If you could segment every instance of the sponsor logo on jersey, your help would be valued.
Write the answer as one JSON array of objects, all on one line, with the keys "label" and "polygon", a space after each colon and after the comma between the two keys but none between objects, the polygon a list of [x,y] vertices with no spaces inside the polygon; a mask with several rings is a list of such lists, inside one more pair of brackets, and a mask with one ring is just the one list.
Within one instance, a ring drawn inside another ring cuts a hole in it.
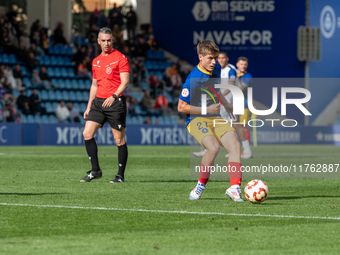
[{"label": "sponsor logo on jersey", "polygon": [[112,69],[109,67],[106,68],[106,73],[109,74],[112,72]]}]

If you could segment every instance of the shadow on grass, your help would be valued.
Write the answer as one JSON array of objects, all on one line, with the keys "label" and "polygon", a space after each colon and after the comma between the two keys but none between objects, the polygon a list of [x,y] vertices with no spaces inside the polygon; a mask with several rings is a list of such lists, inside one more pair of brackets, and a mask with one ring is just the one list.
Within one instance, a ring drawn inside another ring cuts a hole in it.
[{"label": "shadow on grass", "polygon": [[24,196],[28,196],[43,195],[57,195],[68,194],[66,193],[0,193],[0,197],[2,195],[11,195]]}]

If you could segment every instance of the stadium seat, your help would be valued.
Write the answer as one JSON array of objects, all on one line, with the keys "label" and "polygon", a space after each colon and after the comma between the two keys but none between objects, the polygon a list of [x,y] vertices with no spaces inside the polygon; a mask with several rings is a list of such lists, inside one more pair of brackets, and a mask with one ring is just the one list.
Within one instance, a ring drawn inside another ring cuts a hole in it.
[{"label": "stadium seat", "polygon": [[35,115],[34,118],[34,122],[37,123],[41,123],[42,122],[41,117],[40,115]]},{"label": "stadium seat", "polygon": [[81,103],[80,106],[80,112],[83,113],[85,112],[87,108],[87,104],[85,103]]},{"label": "stadium seat", "polygon": [[82,90],[86,89],[84,80],[83,79],[79,79],[78,82],[78,89]]},{"label": "stadium seat", "polygon": [[35,121],[34,116],[32,115],[27,115],[27,123],[34,123]]},{"label": "stadium seat", "polygon": [[73,90],[69,92],[69,100],[71,101],[75,101],[76,99],[76,95],[75,90],[74,92]]},{"label": "stadium seat", "polygon": [[27,123],[27,119],[26,115],[21,115],[20,118],[21,123]]},{"label": "stadium seat", "polygon": [[163,124],[170,125],[171,123],[169,116],[166,116],[165,115]]},{"label": "stadium seat", "polygon": [[42,90],[40,94],[40,97],[42,101],[48,101],[49,99],[48,93],[47,90]]},{"label": "stadium seat", "polygon": [[72,86],[70,87],[74,90],[78,90],[79,87],[77,79],[72,79],[71,84]]},{"label": "stadium seat", "polygon": [[52,103],[50,102],[46,102],[45,107],[47,113],[54,113],[55,111],[53,108]]},{"label": "stadium seat", "polygon": [[54,101],[56,99],[55,92],[56,91],[50,90],[48,92],[48,97],[50,101]]},{"label": "stadium seat", "polygon": [[73,68],[69,67],[67,70],[68,77],[74,77],[75,76]]},{"label": "stadium seat", "polygon": [[57,57],[53,55],[53,56],[50,57],[50,63],[52,66],[56,66],[58,64]]},{"label": "stadium seat", "polygon": [[56,123],[56,119],[55,115],[49,115],[49,123],[54,124],[52,123]]},{"label": "stadium seat", "polygon": [[74,101],[76,101],[81,102],[86,100],[83,100],[83,93],[80,91],[76,91],[76,93]]},{"label": "stadium seat", "polygon": [[44,114],[46,115],[42,115],[41,119],[41,123],[47,124],[48,123],[49,123],[48,115]]},{"label": "stadium seat", "polygon": [[83,100],[85,101],[88,101],[89,97],[89,92],[88,91],[84,91],[82,92],[83,96]]},{"label": "stadium seat", "polygon": [[67,71],[65,67],[62,67],[61,70],[61,76],[64,77],[68,77],[68,75]]},{"label": "stadium seat", "polygon": [[66,53],[69,55],[73,55],[74,54],[73,51],[72,47],[69,45],[67,47]]},{"label": "stadium seat", "polygon": [[72,88],[72,84],[70,79],[65,79],[65,83],[64,81],[65,87],[64,88],[68,90],[71,90]]},{"label": "stadium seat", "polygon": [[134,116],[130,119],[132,120],[131,123],[132,124],[138,124],[138,120],[136,116]]},{"label": "stadium seat", "polygon": [[175,116],[171,116],[170,119],[171,124],[173,125],[177,125],[178,124],[177,119],[177,117]]},{"label": "stadium seat", "polygon": [[64,66],[64,60],[62,56],[58,56],[57,59],[57,65],[62,66]]},{"label": "stadium seat", "polygon": [[9,63],[9,58],[7,54],[5,53],[3,54],[2,55],[2,63],[7,64]]},{"label": "stadium seat", "polygon": [[68,101],[69,99],[69,95],[68,91],[64,90],[62,92],[62,98],[64,101]]},{"label": "stadium seat", "polygon": [[22,74],[24,76],[30,76],[30,74],[27,70],[26,66],[21,66]]},{"label": "stadium seat", "polygon": [[132,124],[132,120],[130,116],[127,116],[126,119],[126,124],[128,125]]},{"label": "stadium seat", "polygon": [[60,54],[65,55],[66,54],[66,50],[65,46],[61,45],[59,48],[60,52]]},{"label": "stadium seat", "polygon": [[54,45],[53,47],[53,51],[55,55],[59,55],[60,53],[59,46],[58,45]]},{"label": "stadium seat", "polygon": [[54,69],[51,67],[47,67],[47,73],[49,77],[53,77],[54,75]]},{"label": "stadium seat", "polygon": [[58,102],[53,102],[52,105],[53,111],[55,112],[57,108],[58,104]]},{"label": "stadium seat", "polygon": [[162,116],[159,116],[158,119],[159,120],[159,124],[161,124],[161,125],[165,124],[164,121],[165,118],[168,118],[166,117],[163,118]]},{"label": "stadium seat", "polygon": [[91,88],[92,82],[88,79],[86,79],[85,82],[85,88],[89,90]]}]

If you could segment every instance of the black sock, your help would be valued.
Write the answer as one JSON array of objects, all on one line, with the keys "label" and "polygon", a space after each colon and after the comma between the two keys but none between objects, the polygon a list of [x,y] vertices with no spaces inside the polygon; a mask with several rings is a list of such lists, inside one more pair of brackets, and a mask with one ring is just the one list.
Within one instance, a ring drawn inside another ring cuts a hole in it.
[{"label": "black sock", "polygon": [[125,143],[124,145],[118,146],[118,164],[119,168],[118,173],[117,175],[122,176],[120,177],[124,178],[125,167],[127,162],[128,155],[128,151],[127,146]]},{"label": "black sock", "polygon": [[86,150],[91,162],[92,167],[92,171],[100,171],[98,159],[97,152],[97,146],[96,142],[94,138],[93,138],[89,140],[85,140],[85,144]]}]

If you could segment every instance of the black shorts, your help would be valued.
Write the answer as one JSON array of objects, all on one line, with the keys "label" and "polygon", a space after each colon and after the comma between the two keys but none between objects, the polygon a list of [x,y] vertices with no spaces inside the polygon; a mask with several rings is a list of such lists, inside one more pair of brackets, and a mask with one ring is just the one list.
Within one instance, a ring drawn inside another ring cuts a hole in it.
[{"label": "black shorts", "polygon": [[126,101],[124,96],[120,96],[109,108],[103,108],[102,106],[103,102],[107,99],[97,98],[97,97],[92,101],[92,105],[87,118],[86,120],[95,122],[104,125],[106,121],[110,124],[111,128],[119,130],[125,128],[126,117],[127,111],[126,105]]}]

